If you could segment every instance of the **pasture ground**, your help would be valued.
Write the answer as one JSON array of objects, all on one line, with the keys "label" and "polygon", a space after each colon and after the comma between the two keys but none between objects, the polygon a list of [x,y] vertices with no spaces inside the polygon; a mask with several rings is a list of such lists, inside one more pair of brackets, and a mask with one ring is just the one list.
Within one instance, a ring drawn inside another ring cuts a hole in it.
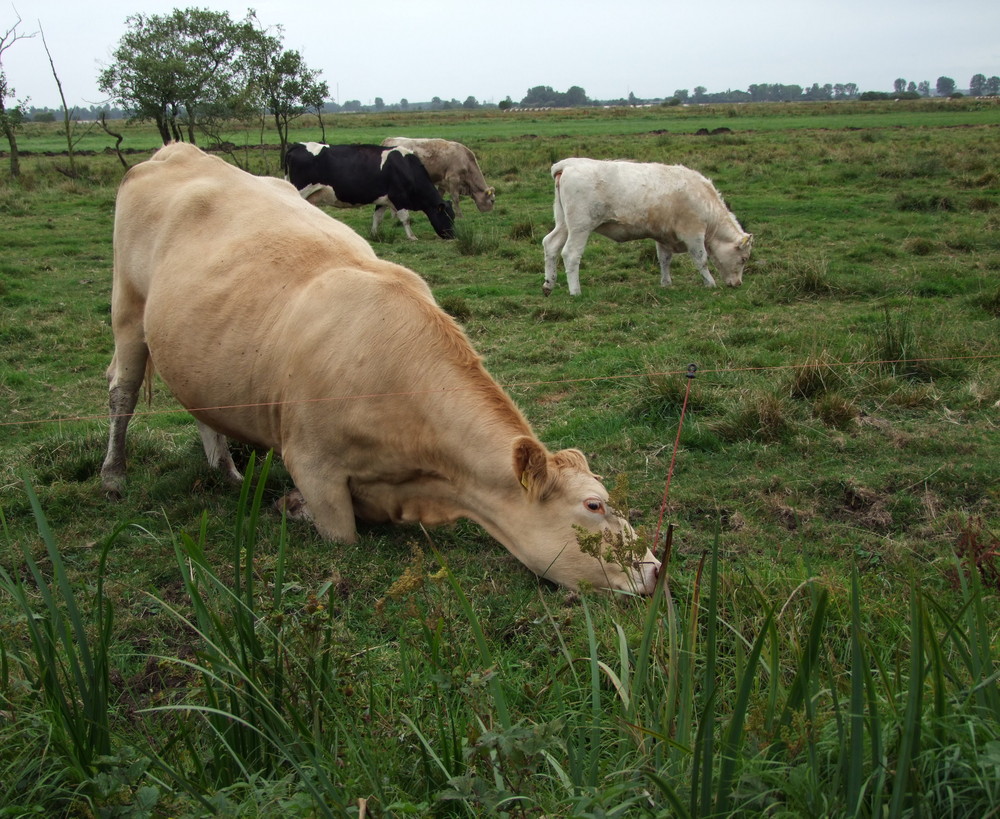
[{"label": "pasture ground", "polygon": [[[674,594],[697,619],[701,560],[718,543],[720,629],[740,636],[718,660],[737,679],[769,606],[778,608],[775,655],[749,693],[746,745],[765,750],[781,734],[783,772],[827,770],[808,750],[837,720],[829,692],[848,686],[852,598],[871,655],[886,658],[884,698],[905,711],[916,596],[928,596],[953,626],[963,615],[965,572],[983,581],[985,653],[997,654],[1000,580],[1000,105],[951,101],[927,105],[734,106],[477,116],[459,113],[328,117],[327,142],[377,141],[391,134],[456,138],[473,149],[498,198],[493,214],[479,214],[467,199],[457,241],[441,242],[418,213],[412,243],[387,219],[375,251],[422,274],[550,448],[580,447],[625,503],[646,538],[655,530],[686,388],[686,365],[696,364],[665,516],[676,527],[669,571]],[[210,571],[231,586],[250,549],[260,622],[287,621],[286,646],[330,663],[331,723],[352,735],[336,785],[349,798],[372,797],[372,810],[436,814],[480,810],[583,816],[631,799],[629,811],[667,811],[667,789],[644,802],[614,772],[659,770],[686,801],[692,754],[676,758],[614,722],[581,740],[559,719],[623,697],[607,675],[571,707],[552,693],[566,682],[569,655],[631,664],[648,627],[646,601],[567,592],[539,582],[471,523],[436,532],[368,526],[358,548],[324,544],[307,525],[290,521],[284,549],[279,517],[263,511],[250,534],[239,532],[240,495],[207,469],[194,426],[161,386],[130,427],[127,497],[114,506],[100,492],[98,473],[105,446],[112,218],[121,167],[111,155],[80,156],[72,179],[54,127],[32,126],[22,135],[22,180],[0,179],[4,247],[0,260],[0,503],[4,520],[0,565],[11,578],[27,577],[25,550],[46,578],[56,572],[36,527],[24,480],[36,491],[72,588],[87,601],[97,588],[115,612],[109,644],[113,751],[137,754],[173,741],[192,759],[213,741],[190,716],[182,732],[153,706],[186,702],[208,683],[185,664],[204,656],[204,627],[177,619],[194,605],[177,556],[186,535],[201,544]],[[541,239],[552,226],[550,163],[572,155],[683,163],[710,176],[755,243],[742,289],[705,289],[687,256],[674,261],[674,287],[662,290],[652,242],[618,245],[593,235],[581,264],[582,297],[569,297],[562,272],[556,292],[543,298]],[[94,762],[91,772],[118,770],[120,790],[104,793],[45,743],[45,701],[14,657],[27,633],[22,609],[0,589],[4,647],[0,678],[0,774],[22,772],[1,811],[22,805],[74,815],[158,799],[154,815],[200,815],[193,791],[222,793],[237,815],[267,815],[268,803],[306,817],[319,799],[292,767],[227,779],[186,759],[189,791],[161,771],[126,777],[119,767]],[[796,652],[817,616],[820,589],[830,602],[824,648],[830,670],[806,711],[777,725],[766,692],[795,688]],[[818,815],[816,805],[747,762],[736,782],[749,814],[773,808],[750,801],[753,777],[789,815]],[[233,132],[234,161],[277,176],[277,153],[252,146],[256,132]],[[648,655],[666,680],[676,654],[661,634]],[[331,212],[368,237],[371,209]],[[262,489],[265,504],[288,488],[278,461]],[[153,148],[155,133],[130,125],[123,147]],[[573,748],[589,749],[593,777],[573,774]],[[1000,741],[998,713],[976,725],[983,743]],[[431,579],[444,561],[472,610],[450,586]],[[827,815],[849,815],[831,785]],[[294,139],[319,139],[319,124],[304,122]],[[94,135],[81,145],[100,150],[114,141]],[[740,711],[720,694],[720,719]],[[958,691],[967,683],[957,661],[950,665]],[[778,654],[778,634],[792,647]]]}]

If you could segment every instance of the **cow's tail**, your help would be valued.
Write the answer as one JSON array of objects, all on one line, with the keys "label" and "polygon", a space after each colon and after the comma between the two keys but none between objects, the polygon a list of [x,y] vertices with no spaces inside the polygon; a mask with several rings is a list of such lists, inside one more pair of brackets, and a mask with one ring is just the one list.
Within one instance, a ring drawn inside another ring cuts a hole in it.
[{"label": "cow's tail", "polygon": [[563,214],[563,207],[561,199],[560,183],[564,168],[564,164],[565,160],[552,164],[551,171],[555,186],[554,209],[554,214],[557,225],[561,223],[560,218]]}]

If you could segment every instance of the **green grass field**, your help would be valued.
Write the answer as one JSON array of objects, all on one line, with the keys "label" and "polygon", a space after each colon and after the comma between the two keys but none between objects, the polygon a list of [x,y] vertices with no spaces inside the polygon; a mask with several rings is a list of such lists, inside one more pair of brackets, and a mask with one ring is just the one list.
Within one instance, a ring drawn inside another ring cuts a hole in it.
[{"label": "green grass field", "polygon": [[[365,142],[397,134],[454,138],[472,147],[497,195],[495,212],[480,215],[467,199],[457,241],[444,242],[415,214],[416,243],[386,221],[375,252],[421,273],[550,448],[578,446],[624,501],[643,537],[653,538],[678,430],[681,436],[664,519],[674,526],[667,587],[653,601],[558,589],[539,581],[472,523],[437,531],[367,526],[357,548],[324,543],[305,522],[283,524],[270,505],[289,485],[279,460],[241,495],[206,467],[194,424],[161,385],[130,427],[128,492],[118,505],[104,498],[97,473],[106,447],[112,216],[121,167],[105,134],[85,137],[73,179],[55,126],[30,125],[20,136],[22,179],[0,176],[0,510],[0,815],[133,816],[521,815],[526,816],[989,816],[1000,810],[1000,692],[997,685],[1000,576],[1000,106],[968,100],[896,104],[768,105],[488,114],[339,115],[324,122],[327,142]],[[619,245],[593,235],[582,260],[580,298],[560,286],[545,299],[541,239],[552,227],[550,163],[570,155],[682,163],[708,175],[755,242],[742,289],[706,289],[688,257],[675,260],[673,288],[662,290],[652,241]],[[231,132],[236,160],[258,173],[278,174],[277,151],[258,149],[259,131]],[[152,128],[122,125],[133,164],[156,145]],[[370,208],[330,213],[368,237]],[[238,461],[260,469],[264,454],[237,447]],[[316,121],[303,121],[294,139],[320,139]]]}]

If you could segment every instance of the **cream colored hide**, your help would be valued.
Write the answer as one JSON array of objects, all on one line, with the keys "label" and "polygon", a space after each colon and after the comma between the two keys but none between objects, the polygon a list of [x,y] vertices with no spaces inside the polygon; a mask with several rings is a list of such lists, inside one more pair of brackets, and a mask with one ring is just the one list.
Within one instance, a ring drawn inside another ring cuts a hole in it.
[{"label": "cream colored hide", "polygon": [[240,477],[227,449],[227,436],[275,450],[283,459],[297,489],[283,506],[311,519],[326,538],[346,544],[357,540],[355,516],[368,520],[443,524],[465,516],[479,523],[536,574],[572,588],[583,582],[616,590],[652,591],[659,564],[648,551],[628,555],[624,567],[580,552],[577,530],[601,534],[600,554],[613,545],[635,550],[632,527],[608,505],[608,494],[579,451],[547,452],[514,404],[487,373],[462,331],[436,304],[424,280],[407,269],[378,259],[363,238],[310,204],[286,181],[252,176],[188,144],[171,144],[128,172],[119,190],[115,223],[112,307],[115,353],[109,370],[111,429],[101,478],[111,496],[121,492],[124,483],[126,430],[150,361],[178,400],[196,416],[208,460],[236,481]]},{"label": "cream colored hide", "polygon": [[480,213],[493,210],[495,199],[495,189],[487,184],[474,153],[466,146],[457,142],[433,138],[418,138],[392,137],[382,140],[382,146],[402,147],[413,151],[421,161],[432,180],[443,196],[450,196],[456,217],[461,217],[459,202],[460,195],[472,196]]},{"label": "cream colored hide", "polygon": [[596,232],[619,242],[654,238],[661,271],[661,287],[671,285],[670,267],[673,253],[689,252],[708,288],[716,285],[707,263],[710,257],[726,285],[739,287],[752,247],[752,234],[745,233],[709,179],[684,166],[569,157],[554,164],[550,170],[555,181],[554,228],[543,240],[545,259],[544,295],[549,295],[556,285],[558,259],[561,254],[571,295],[580,295],[579,266],[590,232]]}]

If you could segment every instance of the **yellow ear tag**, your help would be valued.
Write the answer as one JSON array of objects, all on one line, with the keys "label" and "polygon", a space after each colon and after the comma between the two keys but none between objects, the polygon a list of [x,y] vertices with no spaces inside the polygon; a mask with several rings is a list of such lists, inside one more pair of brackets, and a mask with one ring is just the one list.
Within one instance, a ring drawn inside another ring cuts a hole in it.
[{"label": "yellow ear tag", "polygon": [[529,473],[525,470],[522,474],[520,482],[525,489],[530,490],[531,481]]}]

